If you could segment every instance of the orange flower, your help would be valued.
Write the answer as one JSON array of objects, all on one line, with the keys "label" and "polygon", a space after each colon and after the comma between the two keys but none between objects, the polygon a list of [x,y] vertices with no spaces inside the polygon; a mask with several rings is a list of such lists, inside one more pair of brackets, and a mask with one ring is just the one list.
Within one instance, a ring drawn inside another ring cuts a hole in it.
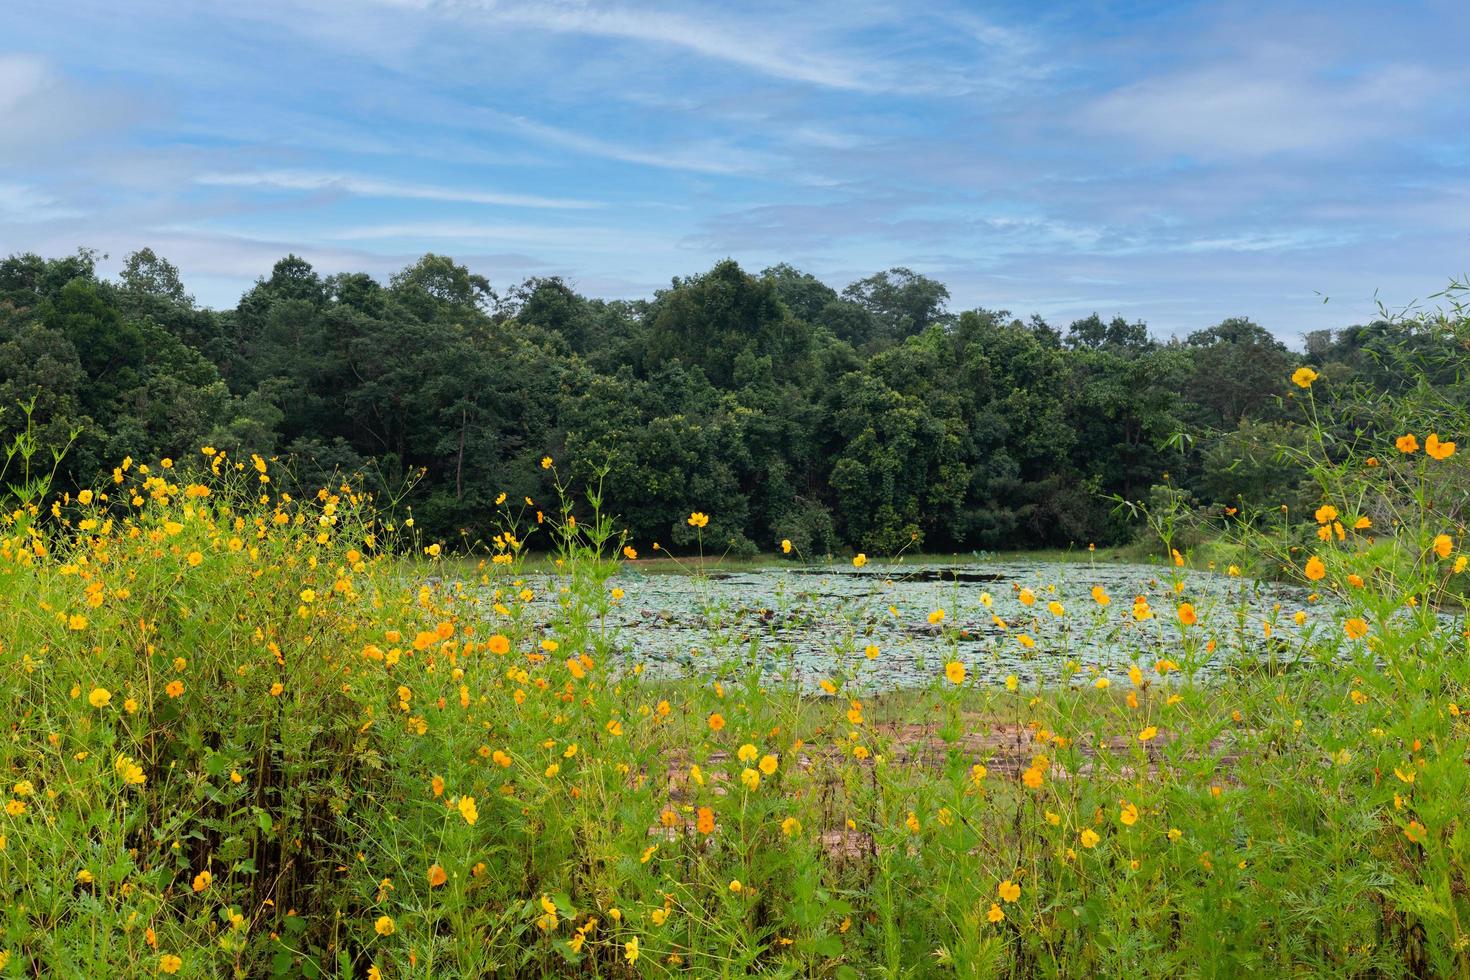
[{"label": "orange flower", "polygon": [[1312,556],[1307,562],[1304,568],[1304,573],[1307,578],[1312,581],[1318,581],[1325,577],[1326,571],[1324,563],[1316,556]]},{"label": "orange flower", "polygon": [[708,718],[708,726],[712,731],[717,732],[721,731],[725,726],[725,720],[721,714],[717,712],[711,714]]},{"label": "orange flower", "polygon": [[1441,461],[1454,454],[1456,446],[1455,442],[1449,441],[1441,442],[1436,433],[1431,433],[1426,439],[1424,446],[1426,453],[1434,459]]},{"label": "orange flower", "polygon": [[1197,615],[1195,610],[1191,603],[1185,602],[1179,606],[1177,613],[1180,621],[1184,626],[1191,626],[1196,624],[1197,620]]},{"label": "orange flower", "polygon": [[1419,447],[1416,437],[1411,432],[1398,438],[1395,443],[1398,450],[1402,453],[1407,454],[1411,454],[1417,451]]},{"label": "orange flower", "polygon": [[702,834],[708,834],[712,833],[715,827],[715,818],[713,810],[705,805],[697,809],[696,829]]},{"label": "orange flower", "polygon": [[168,684],[165,688],[165,693],[171,698],[178,698],[185,692],[185,685],[181,680],[175,679]]},{"label": "orange flower", "polygon": [[444,885],[447,881],[447,873],[437,862],[428,869],[428,880],[431,888],[436,888]]}]

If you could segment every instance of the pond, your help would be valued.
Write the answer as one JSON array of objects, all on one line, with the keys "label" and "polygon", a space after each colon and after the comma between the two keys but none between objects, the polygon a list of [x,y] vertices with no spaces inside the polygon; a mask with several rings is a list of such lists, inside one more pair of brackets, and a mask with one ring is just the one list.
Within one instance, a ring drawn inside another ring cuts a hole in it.
[{"label": "pond", "polygon": [[[929,684],[953,658],[981,679],[1001,680],[1013,674],[1023,683],[1123,677],[1135,661],[1150,669],[1160,657],[1206,674],[1245,662],[1290,668],[1330,614],[1303,588],[1181,568],[1182,592],[1173,591],[1174,568],[1134,564],[985,560],[961,563],[778,566],[695,575],[625,566],[612,583],[625,591],[614,615],[618,647],[656,676],[709,671],[721,665],[757,665],[768,676],[788,675],[811,686],[828,677],[870,691]],[[1185,629],[1176,611],[1184,601],[1197,609],[1198,623]],[[1133,615],[1135,596],[1145,596],[1154,617],[1140,621]],[[1101,606],[1090,593],[1095,585],[1106,591],[1110,603]],[[1030,606],[1021,601],[1027,588],[1036,598]],[[930,621],[937,609],[945,612],[938,624]]]}]

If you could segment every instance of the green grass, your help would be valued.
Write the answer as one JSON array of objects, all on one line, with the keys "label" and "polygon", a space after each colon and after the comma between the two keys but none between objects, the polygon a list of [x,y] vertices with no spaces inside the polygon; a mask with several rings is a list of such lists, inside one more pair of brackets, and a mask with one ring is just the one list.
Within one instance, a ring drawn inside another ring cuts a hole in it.
[{"label": "green grass", "polygon": [[[355,976],[1142,976],[1470,976],[1470,669],[1464,616],[1447,618],[1466,528],[1430,505],[1444,471],[1421,459],[1361,475],[1352,459],[1334,463],[1362,494],[1330,496],[1347,516],[1371,492],[1396,503],[1391,534],[1245,525],[1241,537],[1162,561],[1146,602],[1065,595],[1066,646],[1034,653],[1073,662],[1062,685],[981,682],[972,667],[1002,645],[1015,650],[1049,611],[1008,593],[994,602],[1007,628],[972,645],[942,625],[927,685],[878,695],[762,673],[732,636],[712,636],[713,655],[680,677],[650,677],[616,631],[620,540],[607,518],[549,524],[554,560],[505,548],[480,560],[441,557],[431,543],[388,533],[366,502],[344,491],[295,502],[262,491],[254,464],[238,471],[216,456],[191,473],[130,469],[89,499],[11,507],[0,540],[0,694],[11,708],[0,755],[9,788],[0,825],[0,969],[4,975]],[[1312,576],[1318,594],[1295,669],[1272,668],[1270,625],[1242,605],[1194,603],[1199,575],[1236,554]],[[1108,677],[1082,658],[1098,636],[1132,655],[1131,677]],[[832,626],[833,661],[863,649],[865,624],[859,614]],[[1191,679],[1244,636],[1246,654],[1210,683]],[[1170,553],[1173,516],[1153,514],[1161,557]],[[1054,552],[1045,561],[1109,561],[1116,553]],[[779,565],[711,562],[702,571]]]}]

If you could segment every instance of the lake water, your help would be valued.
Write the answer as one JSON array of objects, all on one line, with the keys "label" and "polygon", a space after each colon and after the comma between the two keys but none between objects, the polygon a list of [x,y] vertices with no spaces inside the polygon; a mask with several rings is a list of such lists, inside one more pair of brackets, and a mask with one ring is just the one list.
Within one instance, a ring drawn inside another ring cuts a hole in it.
[{"label": "lake water", "polygon": [[[1199,622],[1189,630],[1202,638],[1193,662],[1205,674],[1245,661],[1291,665],[1312,633],[1325,627],[1328,611],[1297,587],[1183,569],[1185,588],[1176,595],[1171,584],[1173,569],[1158,566],[996,560],[959,564],[836,565],[779,567],[692,575],[625,566],[613,583],[626,592],[614,616],[619,647],[656,676],[708,671],[722,664],[758,664],[768,676],[791,675],[808,685],[839,676],[851,687],[874,690],[929,684],[956,655],[973,675],[998,680],[1014,674],[1024,683],[1125,676],[1134,661],[1150,669],[1161,656],[1185,663],[1177,606],[1187,600],[1198,610]],[[1139,623],[1132,615],[1134,597],[1146,597],[1156,617]],[[1099,585],[1112,597],[1109,606],[1098,606],[1089,593]],[[1022,588],[1032,589],[1037,601],[1028,607],[1019,598]],[[937,608],[946,611],[940,627],[928,620]],[[1206,656],[1202,639],[1214,638],[1218,649]],[[1016,637],[1021,632],[1035,641],[1029,650]],[[1063,616],[1047,610],[1051,601],[1062,603]],[[996,625],[993,615],[1006,621],[1008,630]],[[876,645],[876,658],[864,653]]]}]

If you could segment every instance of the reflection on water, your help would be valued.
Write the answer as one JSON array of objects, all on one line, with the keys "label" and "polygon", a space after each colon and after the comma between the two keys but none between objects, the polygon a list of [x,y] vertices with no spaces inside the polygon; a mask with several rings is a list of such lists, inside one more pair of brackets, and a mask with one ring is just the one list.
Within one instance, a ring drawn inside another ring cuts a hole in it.
[{"label": "reflection on water", "polygon": [[[1328,612],[1299,588],[1180,568],[1185,588],[1176,594],[1172,585],[1174,569],[1142,565],[994,561],[970,565],[798,566],[714,573],[705,577],[622,569],[614,583],[626,592],[614,615],[618,647],[653,674],[675,674],[729,664],[757,663],[770,676],[790,673],[809,685],[830,676],[870,690],[927,684],[942,671],[944,662],[958,656],[977,677],[999,680],[1014,673],[1023,683],[1124,676],[1134,661],[1150,668],[1162,656],[1207,673],[1250,660],[1290,666],[1313,631],[1325,628]],[[1188,631],[1199,639],[1191,656],[1175,609],[1185,600],[1195,606],[1200,621]],[[1135,596],[1145,596],[1156,616],[1140,623],[1132,616]],[[1100,585],[1112,599],[1101,607],[1089,592]],[[1021,600],[1021,589],[1031,589],[1037,600],[1028,607]],[[940,608],[946,612],[940,625],[931,624],[929,615]],[[1035,642],[1028,650],[1017,637],[1023,633]],[[1213,653],[1204,651],[1207,638],[1216,641]]]}]

